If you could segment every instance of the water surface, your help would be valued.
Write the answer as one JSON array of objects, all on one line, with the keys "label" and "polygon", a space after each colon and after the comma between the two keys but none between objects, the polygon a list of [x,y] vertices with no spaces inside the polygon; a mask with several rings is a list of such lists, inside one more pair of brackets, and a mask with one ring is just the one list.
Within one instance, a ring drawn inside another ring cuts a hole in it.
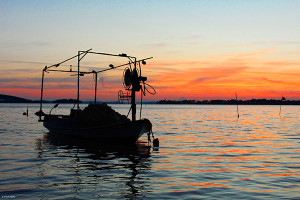
[{"label": "water surface", "polygon": [[[21,199],[158,199],[166,198],[171,199],[300,199],[300,106],[283,106],[281,116],[279,114],[279,106],[249,106],[243,105],[239,107],[240,118],[237,118],[235,105],[143,105],[143,116],[151,120],[155,136],[161,140],[159,149],[148,148],[146,135],[142,137],[136,145],[100,145],[94,142],[64,137],[48,133],[34,114],[39,108],[39,104],[28,104],[29,110],[29,117],[21,115],[26,109],[27,104],[0,104],[0,196]],[[110,105],[122,114],[127,114],[129,105]],[[67,114],[72,105],[65,104],[53,112]],[[45,111],[49,112],[52,105],[45,105]]]}]

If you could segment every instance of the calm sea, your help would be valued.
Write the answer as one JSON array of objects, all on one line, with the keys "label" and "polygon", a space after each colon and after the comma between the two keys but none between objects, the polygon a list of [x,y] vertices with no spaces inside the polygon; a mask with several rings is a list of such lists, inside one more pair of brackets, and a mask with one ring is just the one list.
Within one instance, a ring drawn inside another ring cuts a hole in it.
[{"label": "calm sea", "polygon": [[[238,120],[235,105],[144,105],[142,117],[146,117],[152,121],[154,134],[160,139],[160,145],[158,149],[147,148],[147,139],[144,135],[136,145],[100,145],[94,142],[62,137],[48,133],[34,114],[39,108],[39,104],[28,104],[29,113],[28,117],[21,115],[26,109],[27,104],[0,104],[0,198],[31,199],[300,199],[300,106],[282,106],[281,117],[279,113],[279,106],[239,106],[240,117]],[[122,114],[127,114],[129,105],[110,105]],[[73,105],[61,105],[53,112],[66,114]],[[52,105],[45,105],[45,111],[49,111]]]}]

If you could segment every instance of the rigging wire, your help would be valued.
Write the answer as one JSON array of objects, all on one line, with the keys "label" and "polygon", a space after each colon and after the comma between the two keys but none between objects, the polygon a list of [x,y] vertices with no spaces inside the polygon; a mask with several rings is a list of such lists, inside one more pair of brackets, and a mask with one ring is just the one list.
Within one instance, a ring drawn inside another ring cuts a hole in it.
[{"label": "rigging wire", "polygon": [[147,88],[148,87],[145,87],[146,91],[148,91],[149,94],[155,95],[156,93],[156,91],[154,87],[146,83],[143,84],[146,85],[150,87],[153,91],[154,92],[150,92]]},{"label": "rigging wire", "polygon": [[[143,104],[143,96],[146,96],[146,90],[149,94],[154,95],[156,94],[156,91],[154,87],[148,84],[143,81],[142,83],[143,85],[141,87],[141,101],[140,114],[140,118],[141,120],[141,116]],[[154,91],[152,92],[151,92],[147,89],[146,85],[150,87],[152,87],[150,88]]]},{"label": "rigging wire", "polygon": [[129,115],[132,108],[132,107],[131,105],[128,113],[126,117],[128,118]]},{"label": "rigging wire", "polygon": [[140,120],[142,115],[141,113],[142,113],[143,99],[143,95],[144,93],[142,87],[141,90],[141,100],[140,113]]}]

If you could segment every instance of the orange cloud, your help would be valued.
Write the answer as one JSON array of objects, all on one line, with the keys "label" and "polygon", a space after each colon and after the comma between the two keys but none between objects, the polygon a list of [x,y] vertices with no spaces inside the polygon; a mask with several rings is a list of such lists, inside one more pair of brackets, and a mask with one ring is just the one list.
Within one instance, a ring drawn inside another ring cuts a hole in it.
[{"label": "orange cloud", "polygon": [[[270,54],[277,50],[277,47],[247,52],[242,52],[227,54],[211,55],[192,60],[188,60],[181,58],[171,61],[166,59],[162,61],[149,60],[142,70],[142,75],[148,77],[148,83],[156,88],[157,92],[155,96],[147,95],[145,99],[151,99],[155,100],[164,99],[178,99],[182,97],[189,99],[233,99],[236,91],[240,99],[263,98],[279,98],[283,95],[290,99],[300,99],[300,81],[299,79],[300,71],[299,67],[300,63],[300,59],[293,59],[270,57]],[[31,96],[31,99],[37,99],[40,93],[41,67],[37,72],[34,66],[29,71],[17,69],[3,70],[0,76],[0,85],[2,93],[26,97]],[[61,98],[72,98],[76,97],[76,77],[71,77],[65,74],[53,73],[45,74],[45,97],[50,99]],[[118,90],[123,89],[122,80],[122,75],[123,69],[110,71],[111,72],[99,74],[98,89],[98,96],[100,100],[116,100]],[[81,85],[80,89],[82,99],[93,99],[94,81],[92,74],[81,78]]]},{"label": "orange cloud", "polygon": [[[181,97],[201,99],[225,98],[233,98],[235,92],[239,93],[243,99],[256,98],[278,98],[282,95],[287,95],[291,98],[300,98],[299,92],[300,82],[299,78],[300,70],[294,70],[293,67],[300,63],[299,61],[270,61],[251,59],[232,58],[222,61],[218,60],[209,62],[187,62],[191,66],[187,68],[180,67],[184,62],[174,62],[171,66],[179,66],[176,71],[165,67],[160,74],[156,72],[152,77],[154,80],[153,85],[157,86],[159,95],[161,92],[165,97],[177,98]],[[281,65],[274,70],[269,67],[274,65]],[[198,67],[196,67],[198,63],[205,64]],[[262,53],[265,51],[257,52],[258,53]],[[160,69],[157,65],[156,69]]]}]

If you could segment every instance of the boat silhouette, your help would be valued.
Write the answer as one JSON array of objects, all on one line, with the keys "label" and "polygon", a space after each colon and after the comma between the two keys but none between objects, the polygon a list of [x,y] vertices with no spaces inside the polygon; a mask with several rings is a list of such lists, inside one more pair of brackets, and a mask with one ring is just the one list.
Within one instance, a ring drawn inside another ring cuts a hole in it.
[{"label": "boat silhouette", "polygon": [[[45,66],[42,72],[41,97],[40,100],[40,110],[35,113],[39,118],[39,122],[43,122],[43,125],[51,132],[66,135],[76,136],[91,139],[95,139],[101,141],[119,141],[133,143],[137,141],[144,133],[148,133],[148,140],[151,140],[150,133],[154,139],[152,131],[152,125],[149,119],[136,119],[136,93],[141,91],[141,109],[142,107],[142,97],[148,92],[152,94],[157,93],[153,87],[146,83],[148,77],[143,77],[141,74],[141,64],[145,65],[147,60],[153,58],[151,57],[139,60],[126,54],[113,54],[94,52],[90,49],[85,51],[78,51],[78,54],[59,63],[49,66]],[[51,114],[52,109],[58,107],[58,103],[53,107],[47,115],[42,109],[43,105],[44,77],[46,72],[66,72],[71,73],[71,76],[77,76],[77,99],[69,115],[59,115]],[[116,69],[127,66],[124,71],[123,84],[127,92],[119,91],[118,96],[119,102],[122,103],[125,101],[129,102],[131,105],[128,115],[131,111],[131,119],[124,115],[119,114],[105,103],[99,105],[96,98],[97,92],[97,75],[102,72]],[[80,71],[80,61],[88,54],[93,54],[116,57],[121,57],[129,59],[127,63],[117,66],[110,64],[108,68],[100,70],[84,71]],[[79,91],[80,77],[88,74],[92,74],[95,75],[95,92],[94,103],[90,104],[82,110],[79,105]],[[61,70],[56,68],[68,61],[77,58],[78,64],[77,71],[73,71],[71,66],[69,70]],[[145,87],[151,87],[153,91],[152,93]]]}]

